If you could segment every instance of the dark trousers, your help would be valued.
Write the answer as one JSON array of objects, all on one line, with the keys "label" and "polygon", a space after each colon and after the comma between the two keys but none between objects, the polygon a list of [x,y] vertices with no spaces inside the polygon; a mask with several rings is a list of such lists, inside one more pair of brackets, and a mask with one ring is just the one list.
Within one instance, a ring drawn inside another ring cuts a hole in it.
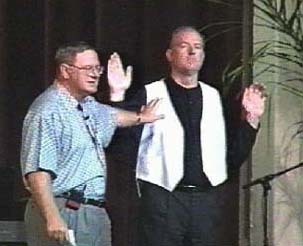
[{"label": "dark trousers", "polygon": [[141,182],[141,208],[140,225],[139,229],[140,233],[140,246],[217,246],[222,245],[218,240],[225,236],[220,234],[220,228],[224,219],[223,214],[224,199],[221,199],[218,190],[221,187],[211,188],[206,191],[195,191],[191,192],[185,191],[177,191],[170,192],[158,186],[145,182]]}]

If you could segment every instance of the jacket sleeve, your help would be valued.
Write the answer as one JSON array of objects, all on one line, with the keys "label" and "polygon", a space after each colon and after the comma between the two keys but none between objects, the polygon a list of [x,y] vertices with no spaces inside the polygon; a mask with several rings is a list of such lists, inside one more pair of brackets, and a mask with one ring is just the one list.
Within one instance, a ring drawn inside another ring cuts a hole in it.
[{"label": "jacket sleeve", "polygon": [[240,122],[240,123],[237,128],[229,131],[227,138],[227,147],[228,145],[227,154],[227,159],[228,167],[230,171],[235,171],[233,170],[238,169],[249,156],[254,146],[258,129],[254,129],[247,121],[244,120]]}]

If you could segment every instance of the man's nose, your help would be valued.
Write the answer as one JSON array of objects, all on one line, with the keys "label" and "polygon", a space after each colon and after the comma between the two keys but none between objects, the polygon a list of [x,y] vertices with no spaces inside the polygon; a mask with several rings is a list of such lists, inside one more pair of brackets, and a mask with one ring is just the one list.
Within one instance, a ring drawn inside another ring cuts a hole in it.
[{"label": "man's nose", "polygon": [[190,46],[188,48],[188,54],[195,54],[196,53],[196,49],[194,47]]},{"label": "man's nose", "polygon": [[89,74],[91,77],[98,78],[102,75],[95,69],[94,69],[91,71],[90,72]]}]

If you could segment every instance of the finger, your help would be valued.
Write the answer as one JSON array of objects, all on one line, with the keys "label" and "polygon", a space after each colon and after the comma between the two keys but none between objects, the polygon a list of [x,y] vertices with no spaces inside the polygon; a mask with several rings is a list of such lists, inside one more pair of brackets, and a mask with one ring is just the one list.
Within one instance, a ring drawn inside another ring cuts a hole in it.
[{"label": "finger", "polygon": [[267,94],[266,88],[267,87],[263,86],[262,97],[266,97],[264,98],[268,97],[268,92]]},{"label": "finger", "polygon": [[60,242],[62,242],[63,241],[61,235],[59,231],[55,232],[55,239]]},{"label": "finger", "polygon": [[267,95],[263,96],[262,96],[261,100],[262,98],[262,104],[264,105],[266,101],[267,97]]},{"label": "finger", "polygon": [[123,67],[122,61],[119,54],[116,52],[113,53],[113,58],[114,64],[113,64],[115,68],[122,69]]},{"label": "finger", "polygon": [[153,99],[147,103],[148,108],[149,107],[153,107],[153,106],[158,99],[156,98],[157,99]]},{"label": "finger", "polygon": [[68,236],[68,231],[67,230],[63,230],[58,233],[59,235],[59,241],[62,242],[69,240],[68,239],[67,234]]},{"label": "finger", "polygon": [[265,84],[258,82],[254,84],[257,86],[255,87],[257,87],[261,90],[267,89],[266,88]]},{"label": "finger", "polygon": [[156,98],[156,100],[155,104],[158,105],[162,102],[162,98]]},{"label": "finger", "polygon": [[128,81],[132,81],[132,77],[133,67],[131,66],[127,66],[126,71],[126,77]]},{"label": "finger", "polygon": [[148,106],[154,108],[158,106],[160,102],[160,98],[158,98],[151,100],[148,104]]},{"label": "finger", "polygon": [[165,115],[163,114],[159,114],[161,115],[157,115],[157,119],[164,119],[165,117]]},{"label": "finger", "polygon": [[60,231],[53,231],[49,233],[49,238],[53,240],[60,241],[61,242],[62,241],[62,237]]},{"label": "finger", "polygon": [[245,103],[243,102],[247,101],[247,99],[250,93],[250,89],[249,88],[245,88],[242,99],[242,103]]},{"label": "finger", "polygon": [[254,92],[253,90],[253,95],[255,95],[261,98],[266,97],[267,97],[267,93],[265,91],[255,90]]},{"label": "finger", "polygon": [[155,102],[154,105],[153,109],[154,107],[154,110],[157,110],[159,107],[162,101],[162,98],[158,98]]},{"label": "finger", "polygon": [[255,95],[259,97],[262,97],[263,93],[263,92],[258,89],[254,89],[252,93],[254,94],[252,95]]},{"label": "finger", "polygon": [[261,93],[262,94],[265,92],[266,88],[264,84],[258,83],[256,83],[252,85],[252,89],[253,87],[254,91],[257,91]]},{"label": "finger", "polygon": [[250,100],[253,100],[253,98],[258,97],[260,98],[267,97],[267,93],[265,91],[263,85],[262,87],[258,87],[252,86],[248,88],[248,92],[245,96],[249,99],[250,97]]},{"label": "finger", "polygon": [[118,56],[119,55],[115,52],[111,54],[109,59],[109,63],[112,65],[116,63],[118,61],[116,61]]},{"label": "finger", "polygon": [[114,54],[111,54],[111,55],[108,61],[107,67],[108,71],[111,71],[114,66],[115,61]]},{"label": "finger", "polygon": [[117,62],[117,57],[114,52],[110,57],[109,61],[108,62],[108,69],[114,69],[117,65],[116,66]]},{"label": "finger", "polygon": [[114,52],[110,57],[109,61],[108,62],[108,69],[117,69],[122,68],[122,62],[120,57],[118,53],[116,52]]}]

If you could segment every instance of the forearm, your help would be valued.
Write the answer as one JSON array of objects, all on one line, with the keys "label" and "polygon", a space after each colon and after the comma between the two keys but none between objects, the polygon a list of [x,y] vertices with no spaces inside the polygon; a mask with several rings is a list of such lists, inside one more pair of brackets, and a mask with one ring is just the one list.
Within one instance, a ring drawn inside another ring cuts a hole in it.
[{"label": "forearm", "polygon": [[141,123],[141,118],[140,114],[134,111],[124,110],[125,109],[127,109],[131,108],[128,104],[124,102],[125,97],[124,93],[120,94],[115,94],[111,93],[110,96],[111,104],[112,106],[116,106],[124,108],[124,109],[120,109],[119,110],[117,114],[117,122],[119,127],[128,127],[138,125]]},{"label": "forearm", "polygon": [[156,121],[164,118],[164,114],[157,114],[157,110],[159,106],[161,100],[157,98],[150,101],[145,105],[143,105],[138,113],[136,112],[126,111],[122,110],[118,111],[117,116],[117,120],[118,126],[123,127],[133,126],[136,125],[148,123],[152,123]]},{"label": "forearm", "polygon": [[246,159],[247,159],[251,152],[253,148],[256,139],[257,131],[254,127],[253,128],[249,122],[247,122],[243,121],[240,125],[238,129],[233,132],[235,133],[230,136],[229,135],[228,148],[228,154],[227,158],[229,166],[231,169],[235,169],[239,168]]},{"label": "forearm", "polygon": [[119,110],[117,114],[117,122],[119,127],[127,127],[131,126],[138,125],[141,123],[143,123],[142,120],[141,116],[139,113],[135,112],[128,111],[124,110]]},{"label": "forearm", "polygon": [[40,172],[36,172],[30,173],[27,177],[27,183],[29,187],[31,194],[33,200],[38,207],[41,212],[42,217],[44,218],[46,222],[47,222],[54,218],[55,217],[59,217],[60,215],[57,207],[55,203],[53,194],[51,188],[51,179],[50,175],[46,172],[38,171]]}]

